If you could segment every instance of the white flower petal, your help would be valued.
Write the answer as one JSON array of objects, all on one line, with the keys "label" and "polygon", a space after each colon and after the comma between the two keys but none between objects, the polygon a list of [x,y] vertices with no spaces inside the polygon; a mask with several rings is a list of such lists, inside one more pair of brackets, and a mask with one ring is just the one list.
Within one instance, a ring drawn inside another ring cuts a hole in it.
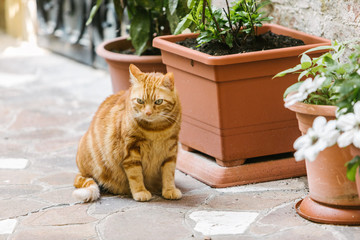
[{"label": "white flower petal", "polygon": [[351,144],[353,140],[354,135],[354,131],[352,130],[348,131],[347,131],[343,133],[338,137],[337,142],[340,148],[341,147],[345,147]]},{"label": "white flower petal", "polygon": [[307,78],[307,79],[303,81],[303,82],[298,89],[298,92],[302,92],[300,93],[306,92],[310,87],[311,89],[312,83],[313,85],[312,78]]},{"label": "white flower petal", "polygon": [[296,161],[300,161],[305,159],[304,153],[304,149],[304,148],[297,151],[294,153],[294,157]]},{"label": "white flower petal", "polygon": [[321,116],[316,117],[313,123],[312,130],[313,128],[315,132],[322,132],[322,131],[325,126],[327,122],[325,117]]},{"label": "white flower petal", "polygon": [[310,147],[305,150],[304,151],[304,156],[306,160],[311,161],[311,162],[315,160],[319,152],[320,152],[316,147],[312,146]]},{"label": "white flower petal", "polygon": [[356,115],[360,115],[360,101],[359,101],[355,103],[354,106],[354,112]]},{"label": "white flower petal", "polygon": [[355,132],[353,136],[353,143],[355,147],[360,148],[360,132],[359,130]]},{"label": "white flower petal", "polygon": [[306,93],[302,93],[298,92],[290,96],[285,99],[285,107],[287,107],[287,108],[291,106],[297,102],[300,102],[306,99],[307,98],[307,94]]},{"label": "white flower petal", "polygon": [[336,129],[336,125],[337,121],[335,120],[330,120],[330,122],[329,120],[325,126],[325,129],[323,130],[328,131],[332,131]]},{"label": "white flower petal", "polygon": [[342,115],[338,118],[337,122],[337,126],[340,130],[344,131],[348,131],[354,128],[356,121],[354,113],[347,113],[349,114]]},{"label": "white flower petal", "polygon": [[294,149],[298,150],[302,148],[310,146],[312,141],[310,140],[312,139],[307,136],[309,135],[303,135],[296,139],[293,145]]},{"label": "white flower petal", "polygon": [[340,136],[340,132],[336,130],[332,131],[331,131],[327,133],[327,135],[326,139],[327,145],[328,147],[332,146],[337,143],[338,137]]},{"label": "white flower petal", "polygon": [[356,102],[354,105],[354,111],[355,117],[357,121],[358,124],[360,121],[360,102]]}]

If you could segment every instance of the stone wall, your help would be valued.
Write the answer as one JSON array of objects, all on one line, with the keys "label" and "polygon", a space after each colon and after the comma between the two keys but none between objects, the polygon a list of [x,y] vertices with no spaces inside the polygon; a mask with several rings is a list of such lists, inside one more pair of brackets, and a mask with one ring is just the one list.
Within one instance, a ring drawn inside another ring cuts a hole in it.
[{"label": "stone wall", "polygon": [[[268,9],[274,18],[272,22],[318,36],[321,36],[333,40],[343,41],[353,38],[360,38],[360,0],[272,0],[272,2]],[[213,0],[213,4],[219,7],[225,7],[225,0]]]}]

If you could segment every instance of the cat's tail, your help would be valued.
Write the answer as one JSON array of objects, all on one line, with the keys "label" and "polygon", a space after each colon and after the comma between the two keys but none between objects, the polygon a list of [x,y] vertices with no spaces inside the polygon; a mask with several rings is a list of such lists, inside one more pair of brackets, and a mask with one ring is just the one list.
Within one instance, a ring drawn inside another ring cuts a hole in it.
[{"label": "cat's tail", "polygon": [[79,200],[85,202],[89,202],[94,201],[100,198],[100,191],[99,187],[92,177],[91,178],[83,177],[80,173],[75,177],[74,184],[74,185],[77,189],[73,191],[73,197],[74,197]]}]

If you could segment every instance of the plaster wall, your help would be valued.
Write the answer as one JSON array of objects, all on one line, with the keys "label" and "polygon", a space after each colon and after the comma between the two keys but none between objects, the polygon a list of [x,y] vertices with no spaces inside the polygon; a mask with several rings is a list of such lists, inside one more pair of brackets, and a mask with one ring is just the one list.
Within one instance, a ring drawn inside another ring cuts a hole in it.
[{"label": "plaster wall", "polygon": [[[341,41],[356,38],[360,38],[360,0],[278,0],[272,0],[268,8],[270,15],[274,18],[272,22],[318,36],[324,37],[328,39]],[[220,7],[225,7],[225,0],[212,0],[213,5]]]}]

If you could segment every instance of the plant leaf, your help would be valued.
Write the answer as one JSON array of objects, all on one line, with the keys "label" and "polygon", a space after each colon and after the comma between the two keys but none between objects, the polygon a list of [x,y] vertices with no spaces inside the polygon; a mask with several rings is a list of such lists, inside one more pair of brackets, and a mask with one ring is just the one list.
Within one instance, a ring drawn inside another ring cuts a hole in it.
[{"label": "plant leaf", "polygon": [[325,50],[334,50],[334,46],[330,46],[327,45],[323,46],[319,46],[308,50],[303,53],[304,54],[316,51]]},{"label": "plant leaf", "polygon": [[300,61],[301,63],[301,68],[304,70],[310,67],[311,67],[312,63],[311,59],[308,55],[304,54],[303,53]]},{"label": "plant leaf", "polygon": [[[154,0],[135,0],[135,1],[136,3],[136,5],[140,6],[148,10],[150,10],[154,8],[156,3],[155,2]],[[113,1],[117,1],[119,0],[115,0]],[[133,1],[134,1],[134,0],[131,0]]]},{"label": "plant leaf", "polygon": [[281,72],[277,74],[273,77],[273,79],[277,77],[282,77],[289,73],[293,73],[302,69],[301,66],[301,64],[299,64],[293,68],[288,69]]},{"label": "plant leaf", "polygon": [[297,82],[287,88],[284,93],[283,96],[284,100],[287,96],[287,95],[293,92],[296,92],[303,83],[302,81],[298,82]]},{"label": "plant leaf", "polygon": [[132,23],[130,27],[130,36],[132,44],[136,51],[136,55],[141,55],[146,49],[148,46],[148,42],[150,38],[150,28],[151,22],[150,17],[148,12],[144,10],[138,11],[137,11],[132,20]]},{"label": "plant leaf", "polygon": [[191,9],[192,9],[196,1],[197,0],[188,0],[187,3],[188,8]]},{"label": "plant leaf", "polygon": [[104,0],[97,0],[96,5],[93,6],[90,12],[90,13],[89,17],[86,23],[86,26],[90,25],[96,13],[100,7],[103,1]]},{"label": "plant leaf", "polygon": [[114,2],[113,0],[115,11],[120,22],[121,22],[123,17],[124,9],[123,1],[115,0]]},{"label": "plant leaf", "polygon": [[172,16],[175,12],[178,5],[178,0],[168,0],[168,5],[170,12],[170,13]]},{"label": "plant leaf", "polygon": [[311,71],[312,70],[305,70],[299,74],[298,79],[299,80],[301,80],[305,75],[307,78],[308,75]]},{"label": "plant leaf", "polygon": [[174,32],[174,36],[175,35],[182,33],[185,29],[189,27],[193,21],[192,18],[193,20],[191,13],[190,13],[186,15],[179,23],[176,28]]},{"label": "plant leaf", "polygon": [[360,156],[355,156],[352,160],[346,163],[345,166],[347,167],[347,171],[346,175],[349,180],[354,181],[355,181],[356,173],[356,169],[359,167],[360,163]]}]

